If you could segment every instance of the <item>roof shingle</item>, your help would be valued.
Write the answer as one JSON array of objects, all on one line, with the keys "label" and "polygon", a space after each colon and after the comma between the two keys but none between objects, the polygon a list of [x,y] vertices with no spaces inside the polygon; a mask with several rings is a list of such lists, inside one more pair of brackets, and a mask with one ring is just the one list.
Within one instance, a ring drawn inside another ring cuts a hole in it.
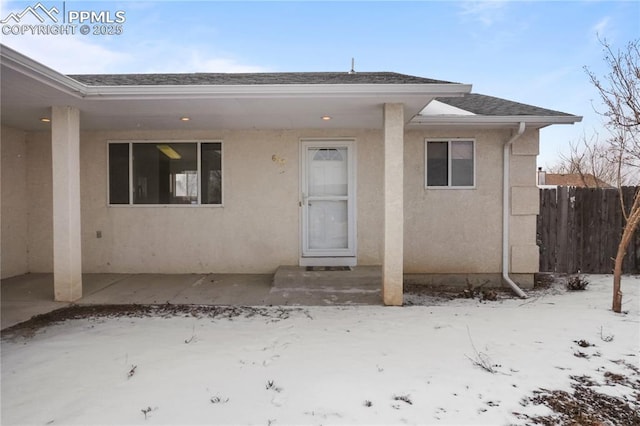
[{"label": "roof shingle", "polygon": [[[67,76],[89,86],[178,86],[219,85],[223,86],[244,85],[312,85],[325,84],[329,85],[388,84],[392,85],[415,84],[458,84],[453,82],[420,77],[392,72],[278,72],[274,73],[174,73],[152,74],[79,74]],[[478,115],[493,116],[572,116],[569,114],[481,94],[468,94],[462,97],[449,97],[437,98],[442,102]]]},{"label": "roof shingle", "polygon": [[471,112],[478,115],[493,116],[572,116],[570,114],[521,103],[491,96],[473,93],[460,97],[450,97],[438,98],[438,100],[449,105]]},{"label": "roof shingle", "polygon": [[355,73],[339,72],[284,72],[280,73],[198,73],[146,74],[101,74],[69,75],[68,77],[90,86],[138,86],[191,85],[277,85],[300,84],[453,84],[451,82],[414,76],[391,72],[359,72]]}]

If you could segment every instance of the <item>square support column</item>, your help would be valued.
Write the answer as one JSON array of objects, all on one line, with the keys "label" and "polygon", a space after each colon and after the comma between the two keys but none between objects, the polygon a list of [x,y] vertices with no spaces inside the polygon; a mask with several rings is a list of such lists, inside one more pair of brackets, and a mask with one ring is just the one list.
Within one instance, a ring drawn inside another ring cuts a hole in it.
[{"label": "square support column", "polygon": [[401,306],[403,302],[403,224],[404,220],[403,211],[403,177],[404,155],[403,151],[404,139],[404,109],[403,104],[384,104],[384,246],[382,276],[382,287],[384,305]]},{"label": "square support column", "polygon": [[80,299],[82,295],[81,219],[80,186],[80,118],[79,109],[66,106],[53,106],[51,117],[52,157],[53,211],[53,247],[54,297],[56,301],[70,302]]}]

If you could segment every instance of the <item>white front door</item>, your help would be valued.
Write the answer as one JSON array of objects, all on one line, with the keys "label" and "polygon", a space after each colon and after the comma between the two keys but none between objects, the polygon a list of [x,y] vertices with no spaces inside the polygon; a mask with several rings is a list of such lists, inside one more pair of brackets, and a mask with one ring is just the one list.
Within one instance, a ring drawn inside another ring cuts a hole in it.
[{"label": "white front door", "polygon": [[301,198],[302,216],[302,256],[301,263],[313,264],[312,258],[318,263],[328,267],[334,264],[356,264],[339,258],[351,258],[355,260],[356,253],[355,246],[356,237],[355,222],[355,149],[353,140],[311,140],[302,142]]}]

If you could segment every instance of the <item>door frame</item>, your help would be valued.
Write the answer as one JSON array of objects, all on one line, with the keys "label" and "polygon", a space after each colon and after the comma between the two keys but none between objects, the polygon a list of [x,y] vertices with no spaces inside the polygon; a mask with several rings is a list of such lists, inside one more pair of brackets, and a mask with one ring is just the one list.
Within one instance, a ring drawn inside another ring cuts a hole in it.
[{"label": "door frame", "polygon": [[[357,169],[357,163],[356,142],[355,138],[302,138],[300,142],[300,157],[299,196],[300,218],[300,245],[299,249],[300,257],[299,262],[301,266],[355,266],[357,262]],[[309,148],[346,148],[348,153],[347,164],[348,188],[347,211],[347,249],[310,251],[307,247],[308,241],[308,215],[306,191],[308,175],[307,164],[307,153]]]}]

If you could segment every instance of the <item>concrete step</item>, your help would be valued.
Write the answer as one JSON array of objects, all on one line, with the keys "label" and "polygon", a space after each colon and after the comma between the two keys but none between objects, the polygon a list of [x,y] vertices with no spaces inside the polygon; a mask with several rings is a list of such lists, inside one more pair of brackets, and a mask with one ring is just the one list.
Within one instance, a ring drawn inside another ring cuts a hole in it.
[{"label": "concrete step", "polygon": [[338,292],[379,292],[381,288],[381,266],[358,266],[352,267],[348,270],[334,270],[334,268],[326,268],[326,270],[316,267],[312,268],[297,266],[280,266],[276,271],[273,282],[273,289],[304,290],[320,290]]}]

